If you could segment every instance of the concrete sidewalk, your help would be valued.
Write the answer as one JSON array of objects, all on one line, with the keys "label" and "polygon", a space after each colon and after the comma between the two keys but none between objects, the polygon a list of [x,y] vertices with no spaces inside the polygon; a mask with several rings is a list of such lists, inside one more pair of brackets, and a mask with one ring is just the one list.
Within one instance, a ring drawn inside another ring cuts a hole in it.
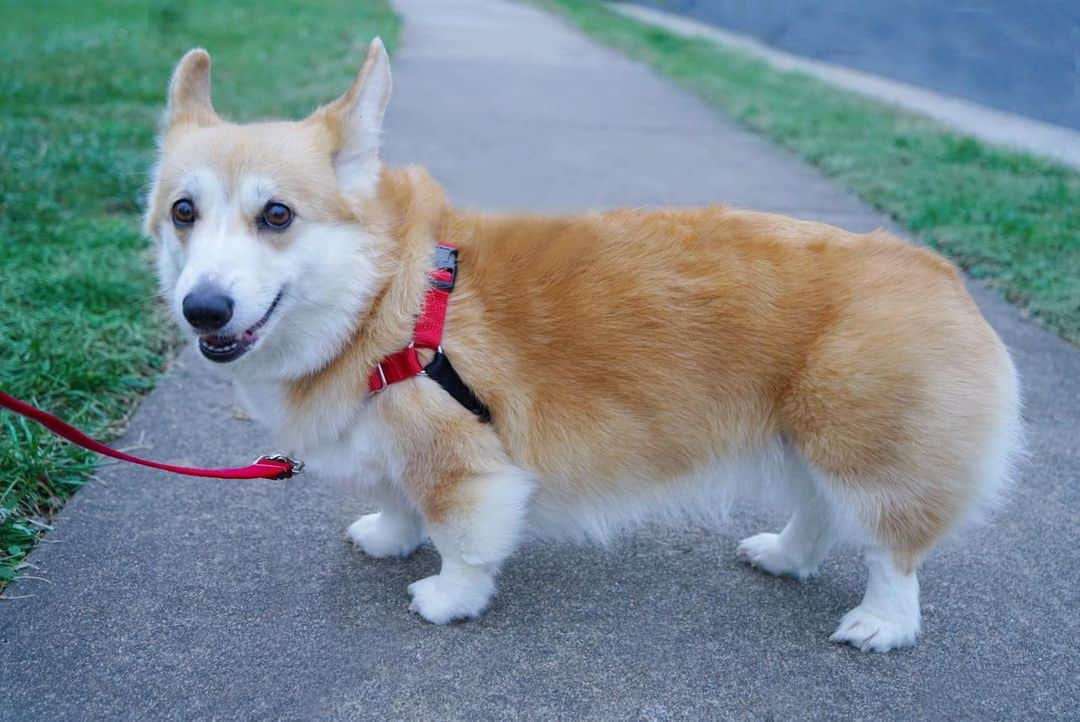
[{"label": "concrete sidewalk", "polygon": [[[744,509],[722,530],[642,531],[607,549],[550,545],[524,547],[506,566],[494,606],[480,622],[434,628],[407,611],[406,584],[434,572],[438,558],[427,547],[405,562],[369,560],[344,542],[343,531],[361,509],[310,476],[282,484],[225,483],[169,477],[133,467],[109,466],[71,502],[32,559],[49,582],[20,582],[9,593],[30,596],[0,605],[0,719],[204,718],[239,719],[656,719],[850,717],[911,719],[1074,716],[1078,696],[1078,492],[1080,477],[1080,354],[1023,319],[998,297],[976,286],[973,292],[1012,349],[1025,380],[1032,453],[1011,505],[997,522],[933,553],[922,572],[925,638],[913,651],[874,657],[826,642],[840,616],[860,599],[864,572],[852,551],[839,552],[806,584],[772,578],[735,563],[735,540],[781,522],[773,515]],[[868,230],[885,221],[799,161],[741,130],[641,66],[596,45],[537,9],[493,0],[399,0],[405,24],[386,136],[388,161],[426,163],[461,204],[494,209],[560,210],[643,204],[731,202]],[[187,353],[135,414],[128,439],[149,442],[154,458],[216,464],[245,460],[264,449],[258,429],[232,414],[229,391]]]}]

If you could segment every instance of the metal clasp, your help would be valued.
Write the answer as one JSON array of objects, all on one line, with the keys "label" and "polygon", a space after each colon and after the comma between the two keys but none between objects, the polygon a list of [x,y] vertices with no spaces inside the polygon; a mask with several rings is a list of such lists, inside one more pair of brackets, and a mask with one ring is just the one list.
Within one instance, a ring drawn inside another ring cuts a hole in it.
[{"label": "metal clasp", "polygon": [[282,475],[274,478],[290,478],[301,473],[305,465],[303,460],[293,459],[284,454],[278,453],[261,456],[255,460],[255,464],[265,461],[272,461],[287,464],[289,468]]}]

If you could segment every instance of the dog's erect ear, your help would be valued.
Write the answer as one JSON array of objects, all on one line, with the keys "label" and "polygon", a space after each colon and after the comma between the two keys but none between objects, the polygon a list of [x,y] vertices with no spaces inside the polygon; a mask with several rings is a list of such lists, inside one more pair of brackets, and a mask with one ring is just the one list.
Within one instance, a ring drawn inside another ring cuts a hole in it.
[{"label": "dog's erect ear", "polygon": [[166,114],[166,128],[181,124],[211,125],[219,121],[211,103],[210,56],[203,48],[196,48],[187,52],[178,63],[170,81],[168,103]]},{"label": "dog's erect ear", "polygon": [[334,137],[334,167],[342,189],[347,191],[373,183],[378,170],[378,154],[383,116],[391,94],[391,76],[389,59],[381,39],[376,37],[370,44],[365,62],[350,88],[340,97],[318,112]]}]

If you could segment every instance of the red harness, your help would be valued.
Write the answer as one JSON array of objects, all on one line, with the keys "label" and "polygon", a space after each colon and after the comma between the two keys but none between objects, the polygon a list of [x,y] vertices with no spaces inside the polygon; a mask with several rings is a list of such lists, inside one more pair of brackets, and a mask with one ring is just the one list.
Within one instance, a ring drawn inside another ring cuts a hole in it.
[{"label": "red harness", "polygon": [[[427,376],[435,381],[460,403],[484,422],[490,421],[490,411],[463,382],[443,352],[441,344],[450,294],[455,286],[457,271],[457,249],[449,244],[440,244],[436,246],[433,270],[429,274],[429,287],[426,293],[421,313],[416,322],[412,341],[407,347],[384,358],[372,371],[369,377],[369,390],[374,394],[382,391],[390,385],[417,376]],[[418,349],[435,350],[435,358],[425,366],[421,364]]]}]

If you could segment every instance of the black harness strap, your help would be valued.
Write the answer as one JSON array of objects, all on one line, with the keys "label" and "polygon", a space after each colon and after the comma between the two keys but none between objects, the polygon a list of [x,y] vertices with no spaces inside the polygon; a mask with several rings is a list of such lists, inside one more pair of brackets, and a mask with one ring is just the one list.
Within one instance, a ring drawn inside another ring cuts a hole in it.
[{"label": "black harness strap", "polygon": [[484,423],[489,423],[491,419],[491,413],[488,407],[476,397],[472,391],[464,382],[453,367],[446,355],[439,349],[431,362],[424,367],[424,374],[436,382],[464,407],[473,413]]}]

